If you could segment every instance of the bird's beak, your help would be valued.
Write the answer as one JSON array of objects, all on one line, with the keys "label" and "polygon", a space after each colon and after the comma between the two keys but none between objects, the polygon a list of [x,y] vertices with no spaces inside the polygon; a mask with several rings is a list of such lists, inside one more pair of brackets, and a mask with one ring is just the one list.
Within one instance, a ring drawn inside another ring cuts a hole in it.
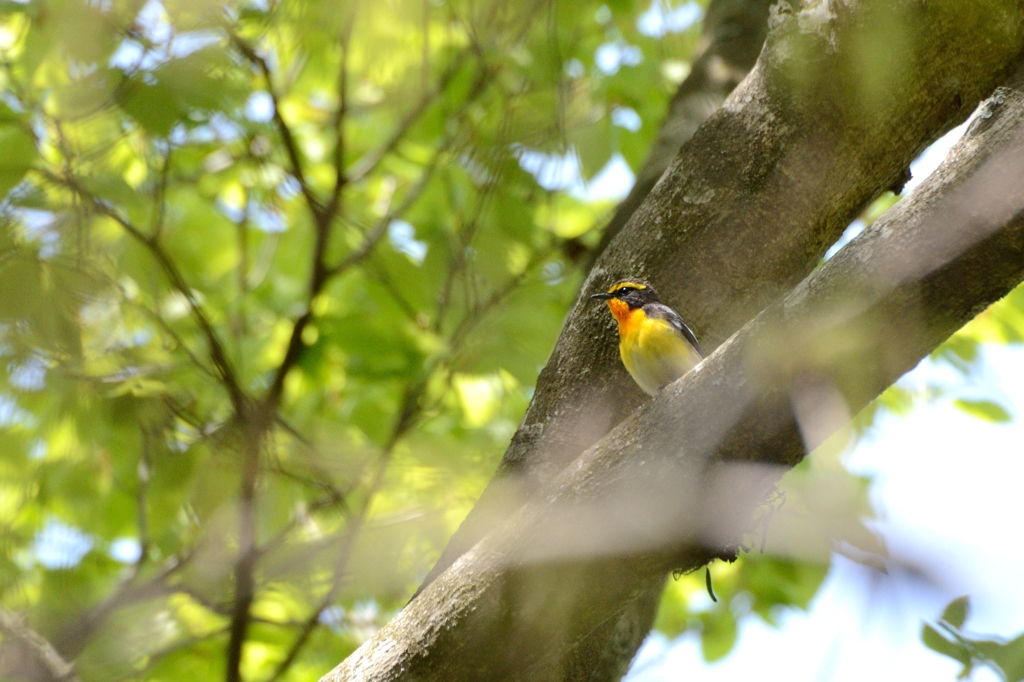
[{"label": "bird's beak", "polygon": [[610,294],[606,293],[598,293],[594,294],[589,298],[593,299],[604,300],[612,299],[614,297]]}]

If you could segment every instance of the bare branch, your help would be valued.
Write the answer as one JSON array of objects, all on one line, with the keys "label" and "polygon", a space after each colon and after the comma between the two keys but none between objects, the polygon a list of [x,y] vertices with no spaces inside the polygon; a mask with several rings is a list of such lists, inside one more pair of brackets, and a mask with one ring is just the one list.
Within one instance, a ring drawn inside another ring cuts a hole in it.
[{"label": "bare branch", "polygon": [[156,242],[160,240],[165,220],[166,212],[166,195],[171,165],[172,148],[170,144],[166,143],[167,147],[163,158],[154,196],[154,207],[152,217],[152,224],[151,228],[152,240]]},{"label": "bare branch", "polygon": [[[318,295],[328,281],[366,258],[385,235],[391,222],[410,208],[425,188],[450,140],[438,150],[415,184],[408,191],[399,206],[380,219],[377,223],[365,236],[361,245],[337,264],[325,270],[322,275],[313,283],[317,286],[310,291],[310,302]],[[306,311],[295,320],[284,357],[275,374],[264,403],[264,410],[274,411],[279,403],[287,374],[298,361],[303,350],[302,332],[313,318],[313,311],[308,306]]]},{"label": "bare branch", "polygon": [[74,665],[64,660],[50,642],[29,627],[20,616],[0,607],[0,633],[14,641],[9,643],[20,647],[29,652],[36,661],[44,668],[50,679],[54,682],[81,682],[74,672]]},{"label": "bare branch", "polygon": [[339,103],[334,115],[334,127],[336,138],[333,163],[335,174],[335,181],[330,200],[325,213],[328,222],[336,216],[339,208],[343,190],[348,181],[345,169],[345,153],[346,149],[344,128],[348,109],[348,85],[349,51],[353,26],[355,22],[356,10],[353,6],[350,10],[352,17],[348,24],[340,41],[341,53],[338,81],[338,93]]},{"label": "bare branch", "polygon": [[84,613],[75,620],[63,626],[59,634],[54,639],[57,648],[69,657],[76,656],[85,646],[92,635],[113,613],[126,606],[174,592],[168,581],[191,561],[192,553],[185,552],[179,555],[174,562],[166,564],[160,572],[142,583],[136,582],[137,576],[130,576],[124,580],[101,602]]},{"label": "bare branch", "polygon": [[238,506],[239,511],[238,528],[238,551],[234,572],[235,592],[232,608],[226,659],[225,682],[241,682],[241,663],[251,617],[250,609],[256,593],[255,570],[258,557],[256,542],[257,485],[260,475],[260,456],[266,432],[263,414],[250,414],[239,420],[243,443],[241,455],[242,460]]}]

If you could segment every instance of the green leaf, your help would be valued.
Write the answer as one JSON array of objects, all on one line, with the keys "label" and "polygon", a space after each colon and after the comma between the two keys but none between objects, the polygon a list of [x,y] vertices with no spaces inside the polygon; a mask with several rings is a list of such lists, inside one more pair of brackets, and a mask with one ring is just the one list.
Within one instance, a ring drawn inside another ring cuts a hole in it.
[{"label": "green leaf", "polygon": [[977,652],[989,662],[1001,670],[1008,682],[1019,682],[1024,679],[1024,633],[1009,642],[983,641],[976,641],[972,642]]},{"label": "green leaf", "polygon": [[1008,411],[997,403],[987,400],[976,400],[958,399],[953,401],[953,405],[964,412],[974,417],[995,423],[1006,423],[1012,421],[1012,417]]},{"label": "green leaf", "polygon": [[155,135],[164,136],[168,134],[175,123],[179,120],[180,114],[174,91],[163,82],[151,84],[135,82],[125,89],[119,103],[122,109],[131,116],[144,128]]},{"label": "green leaf", "polygon": [[962,627],[969,615],[970,609],[970,601],[969,597],[965,595],[950,602],[943,612],[941,618],[947,623],[953,627],[958,629]]},{"label": "green leaf", "polygon": [[37,156],[37,151],[34,137],[20,127],[13,125],[0,125],[0,199],[21,181],[25,174],[31,167]]},{"label": "green leaf", "polygon": [[584,178],[588,180],[592,178],[603,169],[610,159],[612,154],[612,128],[610,117],[603,114],[599,119],[572,132],[571,140],[580,159]]},{"label": "green leaf", "polygon": [[736,618],[729,608],[723,607],[701,615],[701,621],[703,625],[702,634],[702,653],[705,660],[710,663],[726,656],[732,649],[736,642],[738,631]]},{"label": "green leaf", "polygon": [[964,667],[958,677],[962,679],[970,674],[972,666],[971,655],[969,649],[958,642],[951,641],[942,635],[930,625],[926,624],[922,627],[921,639],[926,646],[936,652],[960,662]]}]

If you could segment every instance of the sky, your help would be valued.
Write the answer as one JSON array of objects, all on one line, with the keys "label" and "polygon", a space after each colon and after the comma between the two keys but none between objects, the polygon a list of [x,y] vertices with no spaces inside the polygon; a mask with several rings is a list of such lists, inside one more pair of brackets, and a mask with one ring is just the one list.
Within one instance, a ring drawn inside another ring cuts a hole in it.
[{"label": "sky", "polygon": [[[930,582],[896,571],[886,576],[836,555],[829,576],[807,612],[790,610],[775,629],[754,616],[742,621],[736,649],[726,658],[709,666],[701,658],[699,638],[691,632],[673,640],[652,632],[638,654],[626,682],[667,682],[685,678],[692,681],[745,679],[768,662],[791,682],[859,682],[865,679],[955,680],[961,665],[926,648],[919,639],[922,623],[935,621],[949,600],[970,594],[973,608],[965,629],[972,634],[1012,637],[1024,632],[1024,544],[1019,542],[1020,488],[1024,473],[1024,347],[985,346],[974,372],[965,377],[941,362],[926,360],[900,380],[906,386],[942,385],[948,397],[918,405],[908,416],[881,415],[870,431],[846,452],[843,460],[854,473],[873,477],[870,496],[880,517],[874,527],[884,538],[893,560],[931,569]],[[913,178],[904,191],[909,192],[939,165],[967,125],[956,128],[921,155],[912,167]],[[994,424],[973,417],[952,406],[952,398],[967,396],[997,400],[1014,418],[1008,424]],[[1000,679],[992,670],[978,667],[969,679],[984,682]],[[831,254],[864,228],[854,224]]]}]

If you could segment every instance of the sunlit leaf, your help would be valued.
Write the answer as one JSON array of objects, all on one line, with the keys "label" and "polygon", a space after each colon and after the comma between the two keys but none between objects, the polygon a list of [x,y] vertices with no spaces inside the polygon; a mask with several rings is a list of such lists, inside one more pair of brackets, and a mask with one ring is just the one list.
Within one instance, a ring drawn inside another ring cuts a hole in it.
[{"label": "sunlit leaf", "polygon": [[962,411],[974,417],[996,423],[1005,423],[1011,421],[1012,417],[1007,410],[996,402],[984,400],[957,399],[953,401],[953,405]]}]

